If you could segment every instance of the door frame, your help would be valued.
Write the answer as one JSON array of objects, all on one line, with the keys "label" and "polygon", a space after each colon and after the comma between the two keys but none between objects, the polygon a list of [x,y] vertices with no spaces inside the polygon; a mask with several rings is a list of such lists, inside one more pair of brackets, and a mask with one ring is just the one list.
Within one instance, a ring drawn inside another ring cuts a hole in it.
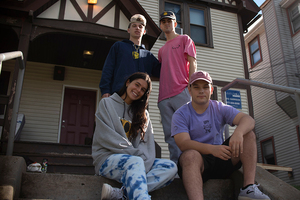
[{"label": "door frame", "polygon": [[98,103],[100,99],[100,90],[99,88],[89,87],[78,86],[63,84],[61,99],[61,104],[59,120],[58,135],[57,142],[60,143],[61,129],[62,118],[63,110],[64,99],[65,91],[66,88],[77,89],[82,90],[95,91],[96,93],[96,99],[95,104],[96,102],[95,109],[95,113],[98,107]]}]

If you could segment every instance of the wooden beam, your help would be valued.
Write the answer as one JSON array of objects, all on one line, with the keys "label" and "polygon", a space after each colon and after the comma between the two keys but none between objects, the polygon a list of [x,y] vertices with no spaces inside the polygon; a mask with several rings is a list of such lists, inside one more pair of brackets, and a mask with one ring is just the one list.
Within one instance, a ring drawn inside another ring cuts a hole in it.
[{"label": "wooden beam", "polygon": [[262,169],[271,170],[275,170],[286,171],[291,172],[294,170],[290,167],[288,167],[273,165],[271,164],[257,163],[257,166],[264,168]]}]

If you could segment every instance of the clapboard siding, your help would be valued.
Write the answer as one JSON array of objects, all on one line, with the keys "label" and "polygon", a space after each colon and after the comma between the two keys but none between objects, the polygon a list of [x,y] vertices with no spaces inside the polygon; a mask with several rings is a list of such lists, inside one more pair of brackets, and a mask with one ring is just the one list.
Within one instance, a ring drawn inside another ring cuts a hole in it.
[{"label": "clapboard siding", "polygon": [[[277,165],[282,166],[293,167],[294,179],[289,179],[287,172],[279,171],[272,173],[279,178],[291,184],[298,185],[300,184],[300,158],[299,145],[296,132],[297,118],[291,120],[287,115],[276,103],[275,92],[272,90],[251,86],[252,94],[254,113],[254,117],[256,122],[255,131],[257,135],[258,158],[258,162],[262,162],[262,156],[261,152],[260,141],[273,136],[274,140]],[[245,41],[248,64],[250,66],[250,60],[248,44],[253,38],[259,35],[263,61],[250,70],[250,78],[253,80],[269,83],[273,83],[273,77],[271,65],[278,60],[276,60],[271,62],[269,58],[274,59],[269,53],[269,48],[275,48],[275,47],[267,43],[274,40],[271,36],[267,35],[265,31],[265,27],[270,29],[270,25],[266,25],[272,17],[268,16],[268,20],[265,20],[267,14],[273,15],[275,13],[268,13],[270,9],[268,6],[267,11],[263,10],[264,14],[264,19],[263,19],[245,35]],[[271,1],[269,4],[273,5]],[[275,51],[274,49],[271,53]]]},{"label": "clapboard siding", "polygon": [[63,90],[64,86],[92,89],[92,90],[99,91],[98,86],[101,75],[101,72],[96,70],[89,70],[80,68],[68,67],[66,65],[65,76],[65,81],[57,81],[53,80],[53,75],[54,65],[41,63],[27,62],[23,85],[23,87],[20,105],[19,112],[25,114],[26,122],[22,131],[21,138],[22,141],[34,141],[55,142],[59,142],[59,123],[60,119]]}]

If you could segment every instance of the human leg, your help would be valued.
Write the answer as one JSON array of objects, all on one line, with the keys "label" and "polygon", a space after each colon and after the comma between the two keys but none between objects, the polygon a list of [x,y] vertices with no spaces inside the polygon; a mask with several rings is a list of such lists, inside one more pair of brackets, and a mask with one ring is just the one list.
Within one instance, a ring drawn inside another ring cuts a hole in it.
[{"label": "human leg", "polygon": [[164,100],[158,103],[158,106],[160,110],[161,117],[165,138],[165,142],[168,143],[168,147],[170,154],[170,160],[174,161],[176,163],[178,162],[179,154],[180,156],[181,152],[176,143],[173,137],[171,137],[171,127],[172,117],[175,111],[183,105],[190,101],[191,101],[191,97],[188,91],[188,88],[185,88],[181,93],[173,97]]},{"label": "human leg", "polygon": [[256,162],[257,164],[257,154],[256,137],[254,132],[250,130],[250,132],[244,135],[243,148],[243,153],[240,153],[240,157],[238,158],[232,158],[232,162],[233,164],[237,162],[240,160],[243,166],[243,174],[244,178],[243,187],[240,191],[240,193],[238,197],[239,200],[252,200],[256,199],[263,200],[269,200],[270,198],[259,190],[258,185],[255,184]]},{"label": "human leg", "polygon": [[204,169],[204,164],[203,159],[200,153],[194,150],[187,150],[182,153],[179,159],[179,163],[182,169],[182,178],[184,186],[188,196],[189,200],[200,200],[204,199],[203,194],[203,186],[202,173]]},{"label": "human leg", "polygon": [[243,148],[243,153],[240,153],[240,157],[238,158],[232,158],[233,165],[239,161],[239,160],[242,162],[244,175],[244,180],[243,187],[244,187],[250,184],[254,184],[255,182],[256,165],[257,161],[257,154],[256,137],[254,132],[252,131],[250,131],[250,132],[244,135]]},{"label": "human leg", "polygon": [[149,192],[162,188],[170,184],[173,180],[177,172],[177,168],[176,164],[172,161],[167,159],[155,159],[153,166],[147,174],[147,183]]},{"label": "human leg", "polygon": [[168,145],[168,147],[170,155],[170,160],[171,160],[177,164],[178,158],[181,152],[176,143],[173,137],[171,137],[171,125],[172,115],[174,114],[175,110],[171,107],[170,100],[171,99],[166,99],[158,103],[158,106],[160,110],[161,120],[162,122],[165,139],[165,141]]},{"label": "human leg", "polygon": [[105,177],[121,182],[126,189],[127,197],[130,199],[146,200],[151,199],[148,193],[147,181],[143,159],[139,157],[125,154],[114,154],[109,157],[104,163],[100,169],[99,174],[104,177]]}]

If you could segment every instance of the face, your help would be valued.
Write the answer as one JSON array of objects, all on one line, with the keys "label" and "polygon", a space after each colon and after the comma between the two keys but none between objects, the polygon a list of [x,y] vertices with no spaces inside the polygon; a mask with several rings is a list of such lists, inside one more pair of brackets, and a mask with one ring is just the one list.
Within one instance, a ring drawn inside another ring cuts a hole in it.
[{"label": "face", "polygon": [[[148,86],[147,82],[143,79],[136,79],[131,82],[127,81],[126,85],[127,87],[126,91],[127,95],[125,101],[127,104],[131,104],[133,100],[134,101],[139,99],[144,95],[148,88]],[[124,95],[126,95],[125,93]]]},{"label": "face", "polygon": [[207,82],[203,80],[199,80],[197,81],[196,81],[189,87],[189,91],[192,98],[192,102],[198,105],[207,105],[209,102],[210,97],[213,92],[213,87]]},{"label": "face", "polygon": [[128,27],[128,32],[130,35],[130,37],[137,38],[141,38],[146,32],[145,27],[140,23],[131,23],[129,29]]},{"label": "face", "polygon": [[175,31],[175,27],[177,26],[177,22],[176,21],[169,18],[164,18],[166,19],[162,19],[160,22],[160,27],[164,33],[169,33],[173,31]]}]

